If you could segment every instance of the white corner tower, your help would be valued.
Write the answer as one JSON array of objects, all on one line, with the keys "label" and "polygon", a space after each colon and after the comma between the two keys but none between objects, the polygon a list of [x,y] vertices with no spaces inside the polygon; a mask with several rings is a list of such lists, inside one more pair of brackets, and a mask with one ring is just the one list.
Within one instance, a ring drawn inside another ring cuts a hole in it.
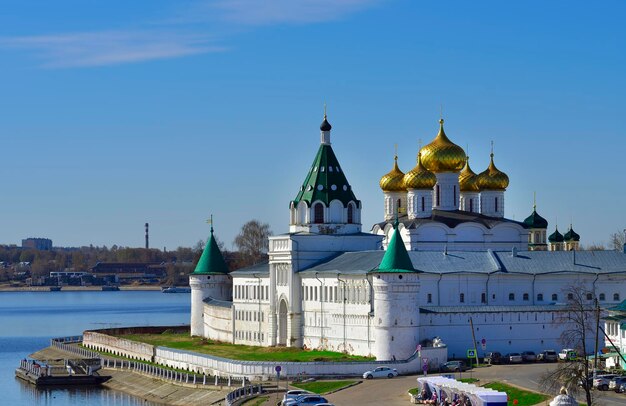
[{"label": "white corner tower", "polygon": [[232,280],[222,254],[215,240],[213,233],[213,226],[211,226],[211,233],[206,245],[193,273],[190,274],[189,279],[191,290],[191,317],[190,324],[192,336],[205,336],[203,315],[204,313],[204,300],[211,299],[228,301],[232,300]]},{"label": "white corner tower", "polygon": [[419,274],[414,268],[399,231],[396,220],[394,233],[392,236],[384,256],[378,268],[370,272],[373,278],[374,302],[374,345],[373,354],[377,360],[406,359],[414,353],[419,342]]}]

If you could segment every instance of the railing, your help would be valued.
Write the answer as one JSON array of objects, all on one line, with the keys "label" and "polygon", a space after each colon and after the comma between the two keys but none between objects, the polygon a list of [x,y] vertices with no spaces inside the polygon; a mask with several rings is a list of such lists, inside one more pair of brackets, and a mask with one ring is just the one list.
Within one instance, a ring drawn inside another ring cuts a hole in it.
[{"label": "railing", "polygon": [[86,358],[101,358],[101,354],[70,344],[76,344],[82,342],[82,336],[73,336],[67,337],[55,338],[51,339],[51,346],[58,348],[65,351],[73,353]]},{"label": "railing", "polygon": [[225,400],[226,406],[231,406],[235,405],[239,401],[245,399],[252,396],[256,396],[262,394],[264,391],[262,385],[249,385],[238,389],[231,392],[226,396]]},{"label": "railing", "polygon": [[233,376],[224,377],[176,371],[158,366],[140,362],[117,359],[111,359],[107,358],[103,360],[103,366],[107,368],[126,370],[149,375],[159,379],[172,381],[177,383],[181,383],[197,385],[231,386],[238,385],[244,386],[247,381],[245,377],[231,377]]},{"label": "railing", "polygon": [[213,376],[201,374],[182,372],[162,367],[141,362],[106,357],[101,354],[79,347],[74,344],[82,343],[83,336],[71,336],[51,339],[51,346],[87,358],[99,359],[102,367],[117,369],[124,369],[139,373],[146,374],[160,379],[177,383],[181,383],[199,385],[230,386],[245,386],[247,381],[245,377],[225,376]]}]

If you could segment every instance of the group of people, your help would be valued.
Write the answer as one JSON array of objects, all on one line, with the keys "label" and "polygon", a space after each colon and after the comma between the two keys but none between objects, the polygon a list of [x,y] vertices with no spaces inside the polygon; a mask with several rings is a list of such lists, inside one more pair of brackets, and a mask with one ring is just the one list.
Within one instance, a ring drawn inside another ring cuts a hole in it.
[{"label": "group of people", "polygon": [[441,400],[433,390],[432,394],[425,385],[424,387],[418,396],[418,400],[423,404],[433,405],[438,406],[472,406],[472,404],[468,397],[463,394],[454,394],[452,399],[448,397],[446,393],[442,391],[441,394]]}]

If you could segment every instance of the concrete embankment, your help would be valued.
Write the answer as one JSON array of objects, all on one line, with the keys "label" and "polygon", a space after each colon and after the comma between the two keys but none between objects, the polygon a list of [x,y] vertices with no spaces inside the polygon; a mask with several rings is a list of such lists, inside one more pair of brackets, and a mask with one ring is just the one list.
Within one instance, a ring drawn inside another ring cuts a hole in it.
[{"label": "concrete embankment", "polygon": [[[113,377],[101,386],[120,391],[153,403],[172,405],[204,405],[219,404],[232,388],[228,390],[211,389],[194,387],[190,385],[177,385],[149,376],[127,370],[104,368],[102,373]],[[70,358],[75,359],[81,357],[73,353],[69,353],[54,347],[49,347],[30,355],[31,358],[42,361],[52,359]]]}]

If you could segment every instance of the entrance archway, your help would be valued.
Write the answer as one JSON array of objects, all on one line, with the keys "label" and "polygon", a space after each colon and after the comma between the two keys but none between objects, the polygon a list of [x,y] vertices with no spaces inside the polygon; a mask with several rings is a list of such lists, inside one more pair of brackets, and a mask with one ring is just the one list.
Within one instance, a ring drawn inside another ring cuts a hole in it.
[{"label": "entrance archway", "polygon": [[278,345],[286,346],[287,340],[287,305],[285,300],[281,300],[279,307],[279,318],[278,323],[279,327],[278,336]]}]

